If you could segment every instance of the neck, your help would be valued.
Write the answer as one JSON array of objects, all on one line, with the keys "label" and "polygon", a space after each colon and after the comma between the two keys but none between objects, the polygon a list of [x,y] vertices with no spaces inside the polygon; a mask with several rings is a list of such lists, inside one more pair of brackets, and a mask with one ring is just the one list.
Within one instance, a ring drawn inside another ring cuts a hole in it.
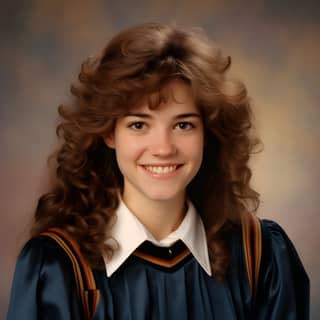
[{"label": "neck", "polygon": [[128,193],[124,192],[122,199],[131,212],[135,215],[153,236],[156,240],[160,241],[172,232],[178,228],[184,217],[186,212],[185,203],[185,195],[183,194],[173,199],[163,201],[161,200],[152,200],[135,194],[133,199]]}]

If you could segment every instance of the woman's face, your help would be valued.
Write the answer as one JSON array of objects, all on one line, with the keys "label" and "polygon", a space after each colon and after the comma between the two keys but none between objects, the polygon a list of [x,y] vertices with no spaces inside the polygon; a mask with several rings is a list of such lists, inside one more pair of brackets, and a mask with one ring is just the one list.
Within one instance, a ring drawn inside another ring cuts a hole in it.
[{"label": "woman's face", "polygon": [[188,84],[180,80],[173,80],[166,87],[169,91],[168,99],[153,110],[149,109],[147,102],[143,102],[131,110],[124,116],[117,120],[113,134],[107,137],[105,141],[108,146],[115,149],[118,166],[124,178],[124,197],[154,200],[172,200],[185,195],[185,190],[187,186],[199,170],[202,160],[204,133],[202,120],[193,98],[192,91]]}]

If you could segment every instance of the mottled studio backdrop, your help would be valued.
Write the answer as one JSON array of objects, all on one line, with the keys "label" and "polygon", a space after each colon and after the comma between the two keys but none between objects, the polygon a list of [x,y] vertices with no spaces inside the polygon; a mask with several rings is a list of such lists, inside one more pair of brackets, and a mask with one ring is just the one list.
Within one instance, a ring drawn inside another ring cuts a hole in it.
[{"label": "mottled studio backdrop", "polygon": [[312,319],[320,319],[320,274],[319,241],[320,227],[318,202],[320,197],[319,188],[320,91],[319,87],[320,61],[320,6],[318,1],[279,0],[249,1],[198,0],[100,1],[29,0],[25,1],[0,1],[0,67],[0,211],[1,215],[0,236],[0,320],[5,318],[16,256],[26,237],[37,198],[46,185],[46,157],[55,145],[55,123],[57,116],[56,108],[60,103],[68,101],[70,83],[75,79],[81,62],[85,57],[100,50],[114,33],[132,24],[149,21],[174,22],[181,26],[200,26],[233,58],[233,74],[246,83],[256,111],[257,127],[265,145],[265,150],[254,158],[252,165],[255,174],[253,183],[261,194],[262,202],[259,215],[277,220],[285,229],[294,243],[311,278],[312,286]]}]

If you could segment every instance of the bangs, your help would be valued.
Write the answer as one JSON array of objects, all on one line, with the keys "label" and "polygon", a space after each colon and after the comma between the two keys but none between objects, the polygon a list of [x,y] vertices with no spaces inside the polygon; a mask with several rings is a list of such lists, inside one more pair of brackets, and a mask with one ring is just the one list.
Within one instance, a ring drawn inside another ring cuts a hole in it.
[{"label": "bangs", "polygon": [[126,111],[133,109],[145,103],[151,111],[157,108],[162,104],[165,104],[169,101],[173,101],[177,103],[182,103],[175,95],[169,84],[175,81],[181,81],[185,83],[191,87],[191,82],[185,77],[181,75],[174,74],[170,76],[160,77],[162,76],[158,74],[154,74],[146,79],[141,80],[141,90],[136,90],[131,92],[128,96],[128,100],[126,104]]},{"label": "bangs", "polygon": [[186,80],[185,78],[179,77],[173,77],[170,79],[168,79],[166,83],[159,87],[159,89],[152,92],[146,95],[144,98],[145,99],[149,109],[153,110],[157,108],[160,104],[165,104],[169,101],[173,101],[177,103],[183,103],[183,101],[179,101],[175,95],[170,85],[173,81],[182,81],[187,84],[190,85],[190,81]]},{"label": "bangs", "polygon": [[135,68],[134,72],[128,74],[118,80],[121,84],[117,89],[124,88],[123,96],[127,100],[125,105],[131,109],[132,108],[142,103],[147,103],[150,109],[156,109],[161,103],[165,103],[171,99],[176,100],[168,85],[170,82],[179,80],[191,85],[190,77],[182,61],[171,55],[160,57],[155,57]]}]

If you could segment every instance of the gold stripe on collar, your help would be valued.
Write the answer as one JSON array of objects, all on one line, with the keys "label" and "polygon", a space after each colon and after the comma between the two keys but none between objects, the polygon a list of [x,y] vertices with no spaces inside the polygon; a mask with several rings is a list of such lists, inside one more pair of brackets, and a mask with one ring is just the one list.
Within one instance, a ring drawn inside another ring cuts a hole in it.
[{"label": "gold stripe on collar", "polygon": [[183,260],[191,253],[189,249],[185,248],[181,253],[175,256],[171,259],[170,260],[159,257],[143,252],[138,249],[133,252],[133,256],[134,255],[142,259],[157,265],[168,268],[172,268],[178,264]]}]

